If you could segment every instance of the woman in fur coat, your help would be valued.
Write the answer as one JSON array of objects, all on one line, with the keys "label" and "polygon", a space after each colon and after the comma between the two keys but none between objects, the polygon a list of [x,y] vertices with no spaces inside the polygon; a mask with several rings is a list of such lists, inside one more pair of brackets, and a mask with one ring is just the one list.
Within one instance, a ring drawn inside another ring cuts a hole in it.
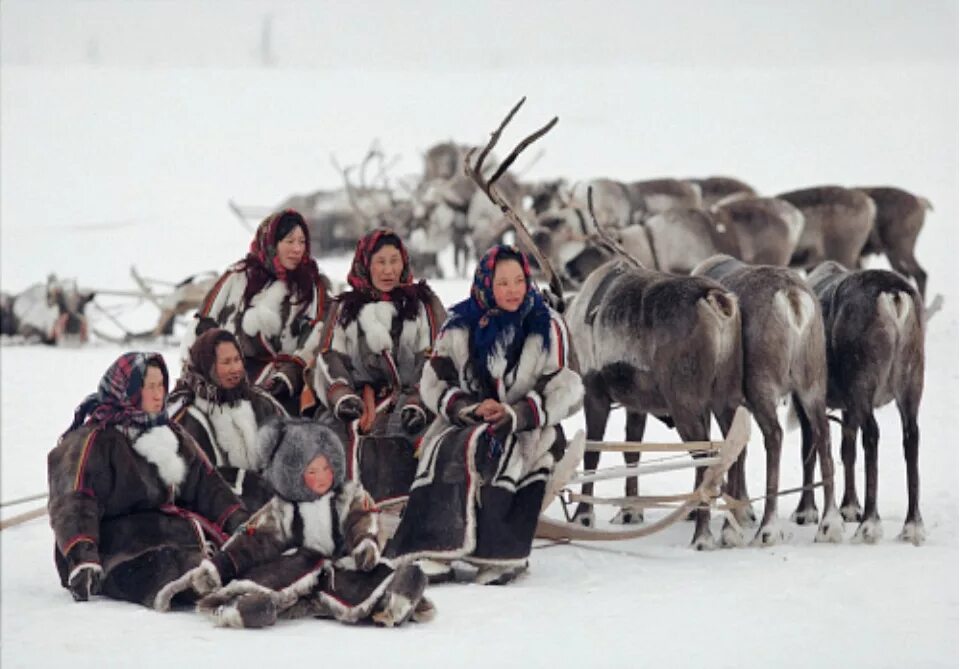
[{"label": "woman in fur coat", "polygon": [[455,305],[439,336],[434,353],[424,369],[420,387],[426,406],[439,416],[424,436],[418,467],[404,514],[387,550],[389,557],[401,561],[429,558],[429,564],[460,558],[479,567],[476,580],[481,583],[507,583],[525,568],[549,478],[566,450],[570,459],[582,452],[582,445],[568,449],[560,422],[581,408],[583,389],[579,375],[568,366],[569,339],[566,327],[559,315],[547,306],[532,281],[527,258],[515,248],[499,244],[488,251],[478,263],[469,299]]},{"label": "woman in fur coat", "polygon": [[347,623],[368,619],[390,627],[411,618],[422,621],[433,617],[433,605],[422,596],[427,579],[417,566],[407,565],[396,571],[381,560],[377,524],[379,515],[369,495],[357,483],[345,481],[345,455],[340,439],[332,430],[308,419],[270,419],[260,430],[260,448],[268,455],[264,475],[277,493],[223,546],[223,551],[181,578],[182,586],[204,596],[197,609],[212,616],[218,625],[234,627],[265,627],[278,619],[310,616],[331,617]]},{"label": "woman in fur coat", "polygon": [[181,375],[169,400],[170,412],[174,421],[193,437],[224,478],[239,495],[248,509],[257,510],[273,496],[272,488],[262,477],[263,459],[257,448],[257,429],[268,417],[288,415],[272,395],[248,382],[239,345],[234,335],[227,330],[212,328],[199,336],[191,348],[189,362],[182,368]]},{"label": "woman in fur coat", "polygon": [[294,210],[285,210],[267,217],[259,226],[246,257],[228,269],[206,296],[197,312],[198,323],[190,326],[181,346],[181,357],[184,364],[189,360],[189,350],[197,336],[212,325],[226,329],[235,334],[243,352],[248,379],[254,384],[263,387],[280,400],[289,413],[298,415],[303,384],[303,371],[318,343],[320,328],[328,305],[329,281],[322,275],[310,254],[309,231],[303,217]]},{"label": "woman in fur coat", "polygon": [[169,420],[165,408],[168,377],[164,359],[157,353],[126,353],[111,365],[101,380],[97,392],[88,396],[77,409],[72,424],[48,456],[49,516],[55,537],[55,560],[62,584],[78,602],[98,594],[163,610],[169,607],[174,588],[169,585],[194,567],[250,515],[189,435]]},{"label": "woman in fur coat", "polygon": [[359,481],[378,504],[405,500],[416,469],[415,444],[433,416],[423,405],[418,387],[422,369],[431,352],[438,329],[446,314],[441,303],[424,281],[414,282],[406,247],[395,233],[386,228],[376,230],[359,240],[348,279],[351,289],[338,297],[325,324],[314,368],[308,375],[315,392],[334,419],[328,423],[342,435],[347,453],[347,480]]}]

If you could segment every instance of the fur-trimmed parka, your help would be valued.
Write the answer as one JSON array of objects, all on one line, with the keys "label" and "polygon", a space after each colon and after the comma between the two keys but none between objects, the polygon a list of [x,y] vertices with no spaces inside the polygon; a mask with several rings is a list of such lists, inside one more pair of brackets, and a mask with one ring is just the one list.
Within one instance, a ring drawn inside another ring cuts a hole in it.
[{"label": "fur-trimmed parka", "polygon": [[193,440],[176,425],[160,425],[140,433],[127,433],[124,428],[86,425],[67,432],[48,456],[49,515],[56,542],[55,556],[62,583],[66,588],[72,573],[82,565],[99,565],[103,572],[102,585],[104,595],[162,609],[170,605],[161,588],[198,564],[212,545],[219,546],[250,514]]}]

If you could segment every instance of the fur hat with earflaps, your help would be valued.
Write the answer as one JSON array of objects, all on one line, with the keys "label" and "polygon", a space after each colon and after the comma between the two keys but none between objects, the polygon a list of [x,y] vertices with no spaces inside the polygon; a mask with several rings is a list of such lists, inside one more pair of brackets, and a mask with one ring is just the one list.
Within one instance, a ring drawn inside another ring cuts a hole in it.
[{"label": "fur hat with earflaps", "polygon": [[333,472],[333,491],[341,488],[345,479],[346,466],[344,449],[340,439],[333,430],[309,419],[273,417],[264,422],[258,431],[258,447],[265,458],[266,464],[263,475],[280,497],[292,502],[304,502],[316,500],[321,496],[308,488],[304,480],[304,471],[312,460],[321,455],[326,458]]}]

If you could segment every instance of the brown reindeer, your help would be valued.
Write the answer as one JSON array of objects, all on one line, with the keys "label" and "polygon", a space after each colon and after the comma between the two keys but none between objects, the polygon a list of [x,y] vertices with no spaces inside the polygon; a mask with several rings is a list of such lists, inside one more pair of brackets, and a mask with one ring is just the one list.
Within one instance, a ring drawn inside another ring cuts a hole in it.
[{"label": "brown reindeer", "polygon": [[[763,434],[766,454],[766,502],[762,519],[754,543],[761,545],[776,544],[785,537],[776,517],[783,432],[775,412],[781,397],[791,396],[801,426],[804,451],[819,454],[824,488],[824,515],[816,536],[817,541],[842,541],[843,522],[835,503],[833,478],[834,472],[826,410],[827,366],[822,318],[817,298],[798,275],[783,267],[748,265],[729,256],[716,255],[697,266],[692,275],[712,278],[737,295],[742,318],[744,362],[743,375],[743,394],[746,407],[751,411]],[[730,494],[745,500],[745,451],[730,472]],[[721,538],[725,544],[739,544],[741,534],[727,522]],[[817,507],[811,506],[793,517],[800,524],[817,521]]]},{"label": "brown reindeer", "polygon": [[[919,431],[917,417],[923,389],[924,369],[924,307],[918,291],[900,275],[886,270],[849,271],[836,262],[826,262],[817,267],[806,280],[821,302],[825,330],[828,368],[827,406],[842,411],[842,455],[845,483],[840,512],[847,522],[860,521],[853,540],[874,543],[882,537],[882,525],[877,508],[877,478],[879,430],[872,410],[895,400],[901,418],[904,456],[906,462],[908,502],[906,519],[899,539],[918,545],[924,541],[925,533],[919,509],[919,480],[918,465]],[[855,484],[856,437],[861,429],[865,460],[866,490],[865,504],[861,512]],[[804,453],[804,484],[808,486],[812,478],[813,460],[810,453]],[[808,513],[813,504],[812,494],[804,493],[797,511],[798,515]]]},{"label": "brown reindeer", "polygon": [[700,191],[703,208],[708,209],[712,207],[718,202],[733,195],[756,196],[757,194],[754,188],[740,180],[734,178],[721,176],[712,176],[707,178],[695,179],[687,179],[686,181],[698,187]]},{"label": "brown reindeer", "polygon": [[699,189],[696,185],[676,179],[660,179],[630,182],[623,182],[603,178],[575,183],[572,189],[572,200],[567,204],[586,206],[588,190],[593,190],[596,218],[601,225],[615,224],[624,227],[632,223],[641,222],[655,214],[677,208],[698,208],[702,206]]},{"label": "brown reindeer", "polygon": [[917,238],[923,226],[926,211],[934,209],[929,200],[898,188],[890,187],[866,187],[856,189],[867,194],[876,205],[876,221],[867,242],[861,251],[861,255],[878,254],[882,253],[886,255],[893,270],[907,277],[915,280],[921,296],[925,298],[927,274],[919,264],[914,254]]},{"label": "brown reindeer", "polygon": [[821,186],[779,194],[777,198],[785,200],[799,209],[804,215],[804,226],[790,265],[809,269],[826,260],[834,260],[849,268],[857,268],[861,251],[869,236],[874,224],[876,209],[872,199],[862,192],[837,186]]}]

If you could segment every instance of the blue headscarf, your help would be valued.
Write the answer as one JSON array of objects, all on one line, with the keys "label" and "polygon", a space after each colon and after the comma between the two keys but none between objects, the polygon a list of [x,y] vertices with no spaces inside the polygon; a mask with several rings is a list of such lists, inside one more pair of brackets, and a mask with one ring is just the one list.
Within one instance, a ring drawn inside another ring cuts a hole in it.
[{"label": "blue headscarf", "polygon": [[[501,244],[490,248],[479,262],[475,272],[470,297],[452,307],[442,330],[465,328],[470,334],[470,360],[474,377],[478,380],[486,393],[496,396],[496,381],[490,375],[488,360],[500,344],[505,352],[508,372],[517,364],[526,340],[530,335],[541,335],[543,348],[549,347],[551,323],[551,314],[532,280],[529,263],[525,255],[515,247]],[[493,292],[493,278],[497,261],[515,260],[522,266],[527,285],[527,293],[520,307],[514,312],[507,312],[497,308]]]}]

